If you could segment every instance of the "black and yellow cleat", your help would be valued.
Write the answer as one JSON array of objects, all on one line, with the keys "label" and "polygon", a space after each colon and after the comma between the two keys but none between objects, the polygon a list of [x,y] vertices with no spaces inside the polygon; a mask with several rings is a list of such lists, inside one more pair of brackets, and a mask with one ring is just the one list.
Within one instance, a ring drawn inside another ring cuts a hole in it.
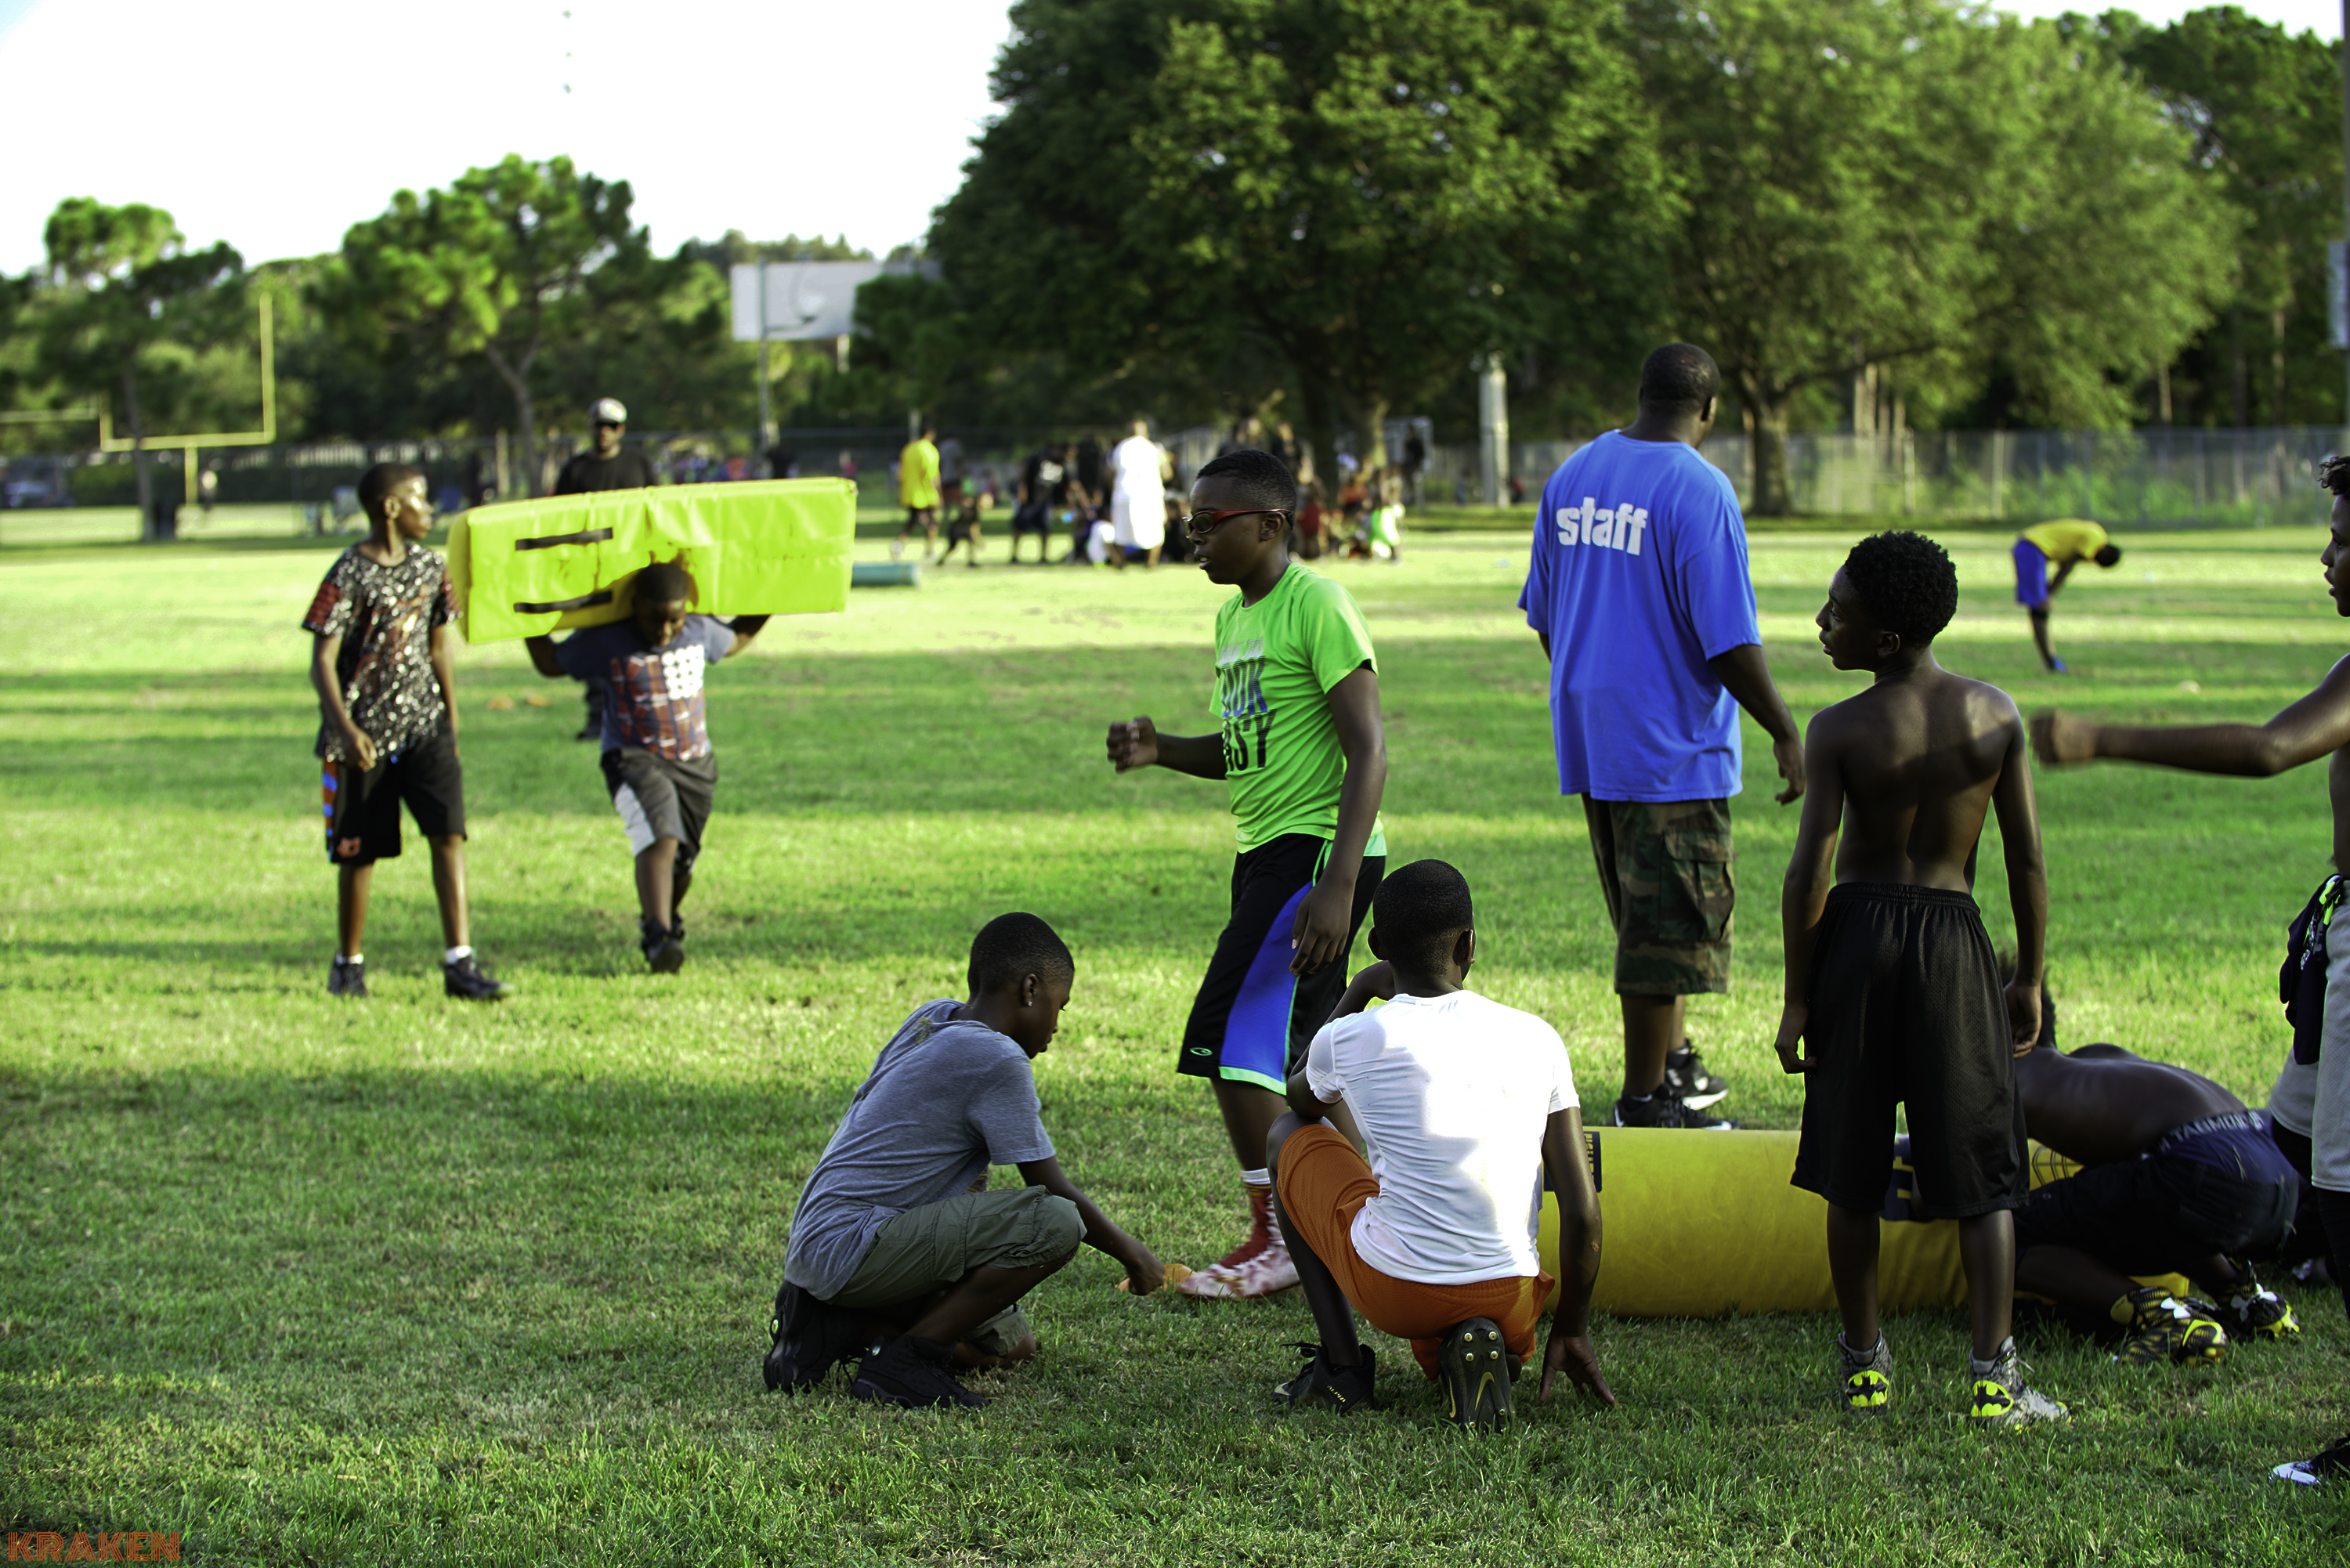
[{"label": "black and yellow cleat", "polygon": [[2213,1365],[2226,1358],[2230,1340],[2214,1307],[2174,1295],[2159,1286],[2140,1286],[2125,1295],[2133,1314],[2123,1348],[2112,1357],[2116,1363],[2134,1366],[2178,1365]]},{"label": "black and yellow cleat", "polygon": [[1443,1334],[1439,1353],[1440,1376],[1448,1401],[1447,1418],[1456,1425],[1498,1432],[1508,1428],[1512,1419],[1510,1367],[1503,1333],[1493,1320],[1479,1317],[1453,1326]]},{"label": "black and yellow cleat", "polygon": [[2236,1262],[2238,1282],[2223,1293],[2217,1315],[2232,1338],[2277,1341],[2299,1336],[2302,1331],[2293,1309],[2276,1292],[2262,1285],[2249,1265]]},{"label": "black and yellow cleat", "polygon": [[1880,1331],[1875,1349],[1866,1354],[1855,1353],[1840,1333],[1836,1340],[1840,1364],[1837,1397],[1839,1407],[1849,1415],[1875,1417],[1887,1413],[1892,1397],[1894,1361],[1887,1342]]},{"label": "black and yellow cleat", "polygon": [[1300,1343],[1295,1346],[1305,1357],[1305,1364],[1295,1376],[1275,1386],[1275,1393],[1295,1408],[1331,1408],[1345,1416],[1374,1406],[1375,1355],[1370,1345],[1358,1346],[1359,1362],[1341,1368],[1326,1359],[1318,1345]]},{"label": "black and yellow cleat", "polygon": [[1969,1423],[1977,1427],[2008,1428],[2069,1420],[2069,1408],[2026,1385],[2023,1365],[2012,1336],[2003,1341],[1993,1359],[1986,1364],[1970,1359],[1970,1389],[1967,1415]]}]

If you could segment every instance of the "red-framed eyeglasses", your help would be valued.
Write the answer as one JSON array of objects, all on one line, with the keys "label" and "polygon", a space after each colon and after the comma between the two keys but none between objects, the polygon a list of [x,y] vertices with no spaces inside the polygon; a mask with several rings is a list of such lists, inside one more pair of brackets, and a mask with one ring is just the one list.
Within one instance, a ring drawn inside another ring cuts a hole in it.
[{"label": "red-framed eyeglasses", "polygon": [[1253,507],[1219,510],[1193,514],[1180,520],[1180,525],[1190,538],[1196,541],[1205,539],[1222,522],[1235,516],[1255,514],[1272,514],[1286,518],[1291,514],[1287,509]]}]

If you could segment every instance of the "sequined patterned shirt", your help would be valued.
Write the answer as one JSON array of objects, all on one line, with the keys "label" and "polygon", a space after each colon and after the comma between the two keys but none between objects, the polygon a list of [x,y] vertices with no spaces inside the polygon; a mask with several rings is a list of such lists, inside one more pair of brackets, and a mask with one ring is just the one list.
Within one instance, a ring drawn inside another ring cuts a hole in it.
[{"label": "sequined patterned shirt", "polygon": [[[337,680],[353,723],[387,756],[433,734],[445,719],[444,701],[430,659],[431,630],[450,621],[454,608],[444,561],[436,552],[411,543],[398,564],[380,565],[354,545],[341,554],[323,580],[301,625],[307,633],[341,638],[336,666]],[[343,760],[343,737],[323,716],[315,754],[324,759]]]}]

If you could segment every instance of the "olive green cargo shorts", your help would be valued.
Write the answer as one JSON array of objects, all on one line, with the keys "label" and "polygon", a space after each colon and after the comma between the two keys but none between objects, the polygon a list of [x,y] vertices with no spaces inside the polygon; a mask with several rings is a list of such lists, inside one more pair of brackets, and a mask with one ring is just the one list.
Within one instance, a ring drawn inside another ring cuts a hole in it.
[{"label": "olive green cargo shorts", "polygon": [[1669,803],[1603,801],[1585,795],[1584,804],[1595,859],[1617,940],[1614,981],[1617,994],[1671,997],[1729,991],[1734,891],[1732,834],[1726,798]]},{"label": "olive green cargo shorts", "polygon": [[[883,1224],[851,1281],[831,1298],[831,1304],[871,1312],[916,1303],[916,1315],[929,1311],[961,1279],[976,1267],[1026,1268],[1064,1258],[1081,1242],[1085,1229],[1076,1204],[1038,1186],[964,1193],[908,1210]],[[991,1355],[1009,1355],[1032,1336],[1030,1325],[1016,1303],[984,1321],[962,1337],[964,1342]]]}]

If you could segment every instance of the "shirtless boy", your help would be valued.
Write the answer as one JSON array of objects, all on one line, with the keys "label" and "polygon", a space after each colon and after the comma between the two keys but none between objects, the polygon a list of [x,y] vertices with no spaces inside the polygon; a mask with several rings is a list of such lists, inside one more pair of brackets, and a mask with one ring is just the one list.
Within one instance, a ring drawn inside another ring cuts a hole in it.
[{"label": "shirtless boy", "polygon": [[[2085,1045],[2068,1055],[2055,1047],[2053,1029],[2043,1029],[2038,1046],[2016,1063],[2016,1083],[2029,1136],[2087,1168],[2034,1189],[2014,1213],[2019,1288],[2110,1316],[2129,1332],[2117,1361],[2137,1365],[2217,1362],[2228,1352],[2229,1333],[2278,1338],[2300,1332],[2289,1306],[2258,1282],[2244,1257],[2271,1251],[2282,1241],[2298,1205],[2299,1180],[2268,1131],[2264,1117],[2212,1080],[2105,1043]],[[2213,1288],[2226,1304],[2215,1308],[2129,1277],[2176,1272]]]},{"label": "shirtless boy", "polygon": [[[2032,727],[2033,747],[2047,763],[2072,763],[2111,758],[2234,776],[2266,777],[2329,756],[2334,868],[2350,867],[2350,659],[2334,665],[2314,690],[2263,724],[2234,723],[2177,727],[2130,727],[2093,723],[2057,711],[2036,715]],[[2350,1264],[2350,925],[2329,940],[2318,1060],[2313,1064],[2288,1064],[2272,1104],[2288,1096],[2310,1116],[2312,1183],[2338,1266]],[[2350,457],[2334,456],[2321,464],[2319,482],[2333,493],[2329,536],[2319,560],[2338,616],[2350,618]],[[2350,1481],[2350,1434],[2313,1457],[2276,1467],[2275,1475],[2303,1485]],[[2341,1272],[2345,1307],[2350,1309],[2350,1266]]]},{"label": "shirtless boy", "polygon": [[[1793,1182],[1826,1198],[1828,1258],[1844,1324],[1838,1400],[1853,1415],[1882,1414],[1890,1399],[1893,1359],[1878,1325],[1878,1214],[1891,1173],[1895,1102],[1906,1102],[1919,1213],[1957,1219],[1972,1325],[1968,1419],[1989,1428],[2065,1418],[2066,1407],[2027,1386],[2012,1337],[2013,1210],[2026,1191],[2024,1131],[2012,1061],[2039,1036],[2047,892],[2022,719],[2005,692],[1942,670],[1930,646],[1957,608],[1957,576],[1945,551],[1925,536],[1902,531],[1868,537],[1852,550],[1817,618],[1823,648],[1836,669],[1870,671],[1871,688],[1815,715],[1804,743],[1809,791],[1783,893],[1787,995],[1775,1048],[1786,1072],[1807,1074],[1803,1130]],[[1988,810],[1998,813],[2018,940],[2017,976],[2004,989],[1971,892],[1977,843]]]}]

